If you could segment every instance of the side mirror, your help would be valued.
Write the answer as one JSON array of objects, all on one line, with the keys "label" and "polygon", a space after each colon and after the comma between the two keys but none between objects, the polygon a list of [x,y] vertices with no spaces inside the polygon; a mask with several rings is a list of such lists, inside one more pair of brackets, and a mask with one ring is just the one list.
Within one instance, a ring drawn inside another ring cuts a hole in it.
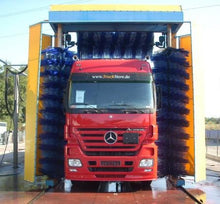
[{"label": "side mirror", "polygon": [[66,42],[69,44],[71,41],[71,35],[70,34],[66,34],[65,37]]},{"label": "side mirror", "polygon": [[165,38],[164,33],[163,35],[159,37],[159,41],[154,44],[159,48],[165,48]]},{"label": "side mirror", "polygon": [[76,42],[72,41],[71,35],[69,34],[65,34],[65,47],[70,47],[68,48],[75,46],[76,44]]},{"label": "side mirror", "polygon": [[157,110],[159,110],[161,108],[162,104],[161,99],[162,101],[162,91],[160,86],[158,85],[156,85],[156,94],[157,98],[156,96],[157,101],[156,99],[157,105]]}]

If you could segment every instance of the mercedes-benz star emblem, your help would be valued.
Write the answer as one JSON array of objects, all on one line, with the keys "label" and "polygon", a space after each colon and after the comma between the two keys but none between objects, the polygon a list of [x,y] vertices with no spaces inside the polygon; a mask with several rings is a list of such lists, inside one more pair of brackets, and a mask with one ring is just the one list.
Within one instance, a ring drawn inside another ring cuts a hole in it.
[{"label": "mercedes-benz star emblem", "polygon": [[108,144],[112,144],[116,143],[117,139],[117,134],[115,132],[111,131],[107,132],[104,136],[104,141]]}]

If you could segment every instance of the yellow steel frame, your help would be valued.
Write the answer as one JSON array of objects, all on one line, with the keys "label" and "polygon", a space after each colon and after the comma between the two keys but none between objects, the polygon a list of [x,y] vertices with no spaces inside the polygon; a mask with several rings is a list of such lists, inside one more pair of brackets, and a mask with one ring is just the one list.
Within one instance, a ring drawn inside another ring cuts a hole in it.
[{"label": "yellow steel frame", "polygon": [[182,10],[181,6],[177,5],[162,5],[164,6],[156,5],[133,5],[115,4],[116,5],[108,4],[100,4],[82,5],[77,4],[73,5],[51,5],[50,10],[51,11],[163,11],[174,12],[178,12],[182,11]]},{"label": "yellow steel frame", "polygon": [[[195,93],[193,93],[199,90],[195,89],[194,83],[196,74],[195,72],[195,68],[193,71],[192,54],[192,44],[191,35],[188,35],[180,37],[179,43],[179,47],[184,49],[188,51],[189,53],[187,60],[189,63],[189,67],[187,70],[189,74],[189,80],[187,80],[187,84],[189,87],[189,91],[188,89],[187,95],[189,98],[189,102],[186,107],[190,110],[190,113],[186,116],[188,121],[190,122],[188,127],[184,130],[191,136],[187,142],[187,147],[188,145],[189,149],[187,153],[187,157],[189,162],[186,166],[189,175],[195,176],[195,181],[198,181],[205,180],[206,176],[206,171],[205,173],[206,167],[205,155],[206,149],[205,151],[204,134],[204,129],[198,123],[198,121],[203,121],[203,117],[201,114],[197,114],[200,112],[199,109],[204,108],[199,105],[201,104],[196,104],[194,99]],[[195,117],[197,117],[197,120],[195,120]],[[203,100],[202,97],[201,100]]]},{"label": "yellow steel frame", "polygon": [[40,60],[41,40],[41,32],[42,26],[41,24],[37,24],[35,25],[30,27],[29,40],[29,48],[28,69],[27,92],[27,96],[26,101],[27,99],[26,112],[26,136],[25,141],[26,147],[25,156],[24,175],[24,179],[28,181],[33,182],[35,181],[36,167],[36,144],[37,122],[37,112],[38,106],[37,108],[38,100],[38,85],[39,87],[38,81],[39,75],[40,63],[39,58]]},{"label": "yellow steel frame", "polygon": [[191,41],[191,36],[189,35],[181,37],[180,38],[180,48],[184,48],[183,49],[188,51],[189,53],[187,60],[189,64],[187,71],[189,75],[189,80],[186,81],[186,83],[189,87],[189,90],[187,91],[187,95],[189,99],[189,103],[186,106],[190,111],[188,115],[186,115],[187,122],[188,120],[189,122],[189,127],[185,128],[186,133],[188,133],[190,137],[188,141],[187,140],[187,145],[189,148],[187,155],[187,157],[189,162],[190,163],[186,165],[186,169],[187,169],[189,175],[194,175],[195,172],[194,163],[195,158],[194,157],[194,113],[193,94],[193,81],[192,64],[192,60]]},{"label": "yellow steel frame", "polygon": [[31,182],[35,181],[36,174],[36,170],[39,163],[37,159],[37,154],[39,154],[38,147],[39,142],[38,139],[39,126],[38,123],[38,111],[39,105],[38,101],[39,95],[40,71],[41,48],[42,50],[49,45],[51,45],[51,37],[42,35],[42,23],[30,26],[29,33],[29,46],[28,69],[27,91],[26,119],[26,136],[25,140],[26,148],[25,154],[24,175],[24,179]]},{"label": "yellow steel frame", "polygon": [[[29,51],[28,68],[27,96],[26,117],[26,141],[25,164],[25,170],[24,179],[28,181],[34,182],[36,175],[40,175],[39,169],[40,165],[39,159],[40,155],[38,135],[42,131],[39,122],[41,115],[38,113],[42,106],[38,99],[41,94],[39,86],[42,81],[40,81],[40,73],[41,69],[40,64],[41,54],[41,50],[52,44],[50,36],[42,35],[42,23],[39,23],[30,27]],[[196,181],[205,180],[205,150],[203,129],[199,126],[200,124],[196,122],[195,117],[201,121],[202,116],[199,112],[200,105],[195,103],[193,78],[195,73],[194,73],[192,65],[192,51],[191,36],[182,36],[179,41],[179,47],[189,51],[188,61],[190,65],[188,72],[191,78],[186,82],[189,86],[189,90],[187,94],[190,100],[187,106],[191,113],[186,117],[191,124],[185,130],[191,136],[187,143],[189,150],[187,156],[190,163],[185,166],[189,175],[195,176]],[[181,6],[175,6],[131,5],[51,5],[51,11],[103,11],[178,11],[182,11]],[[173,42],[172,46],[176,48],[175,34],[172,34]],[[200,150],[196,147],[199,146]]]}]

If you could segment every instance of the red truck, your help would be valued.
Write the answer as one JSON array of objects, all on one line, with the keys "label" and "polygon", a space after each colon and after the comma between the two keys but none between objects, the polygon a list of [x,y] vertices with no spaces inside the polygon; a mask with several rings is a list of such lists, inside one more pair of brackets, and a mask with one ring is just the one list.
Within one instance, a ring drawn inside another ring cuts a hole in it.
[{"label": "red truck", "polygon": [[149,181],[157,178],[157,147],[155,143],[158,137],[156,118],[156,93],[155,86],[150,65],[147,61],[132,59],[94,59],[92,60],[79,60],[75,62],[72,68],[68,84],[66,100],[65,104],[66,108],[66,121],[64,135],[66,141],[65,150],[65,179],[75,181]]}]

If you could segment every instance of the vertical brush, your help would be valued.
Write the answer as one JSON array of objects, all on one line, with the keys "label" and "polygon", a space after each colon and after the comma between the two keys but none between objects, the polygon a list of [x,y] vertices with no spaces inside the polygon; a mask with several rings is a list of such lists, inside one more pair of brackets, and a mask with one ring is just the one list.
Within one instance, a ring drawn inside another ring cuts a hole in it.
[{"label": "vertical brush", "polygon": [[187,52],[181,49],[168,48],[163,51],[157,54],[152,58],[154,62],[155,67],[153,70],[154,75],[156,84],[161,87],[162,95],[161,108],[158,112],[157,116],[159,137],[157,144],[158,144],[158,173],[160,177],[171,175],[172,176],[178,176],[185,175],[186,171],[185,166],[188,161],[186,155],[188,148],[186,145],[186,142],[189,137],[189,135],[185,133],[184,128],[188,126],[189,122],[186,120],[186,116],[190,111],[185,107],[189,99],[186,94],[189,88],[186,84],[186,80],[190,78],[187,72],[188,64],[186,60]]},{"label": "vertical brush", "polygon": [[65,120],[63,106],[63,93],[65,88],[67,84],[67,80],[73,63],[73,54],[65,49],[57,48],[49,48],[42,51],[41,72],[40,99],[40,103],[42,104],[39,108],[39,113],[41,116],[39,120],[40,128],[41,130],[39,136],[39,149],[41,150],[39,159],[40,163],[40,167],[39,171],[43,174],[47,175],[52,178],[58,178],[63,176],[64,172],[64,146],[63,131]]}]

